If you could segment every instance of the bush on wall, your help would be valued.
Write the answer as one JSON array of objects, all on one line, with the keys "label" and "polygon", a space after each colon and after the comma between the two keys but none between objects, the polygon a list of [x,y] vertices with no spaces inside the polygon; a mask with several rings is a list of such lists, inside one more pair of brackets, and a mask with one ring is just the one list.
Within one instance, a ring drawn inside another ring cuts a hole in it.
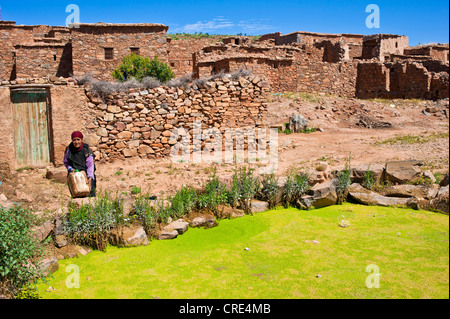
[{"label": "bush on wall", "polygon": [[112,74],[113,78],[121,82],[124,82],[133,78],[138,81],[142,81],[145,77],[149,77],[157,79],[162,82],[166,82],[174,78],[174,74],[170,67],[165,63],[159,60],[157,55],[151,60],[147,57],[143,57],[133,53],[122,58],[122,64],[115,69]]}]

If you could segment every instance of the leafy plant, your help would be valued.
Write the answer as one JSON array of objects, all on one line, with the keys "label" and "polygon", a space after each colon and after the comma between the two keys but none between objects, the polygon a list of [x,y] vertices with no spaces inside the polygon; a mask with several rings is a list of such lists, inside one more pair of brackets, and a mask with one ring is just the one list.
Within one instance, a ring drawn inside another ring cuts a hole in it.
[{"label": "leafy plant", "polygon": [[261,182],[262,186],[261,191],[260,191],[262,199],[268,202],[269,204],[269,208],[273,208],[276,206],[277,202],[277,198],[279,190],[278,180],[273,173],[264,176]]},{"label": "leafy plant", "polygon": [[[233,178],[232,195],[234,201],[235,199],[243,211],[247,214],[251,213],[251,201],[259,190],[260,185],[257,179],[253,175],[254,169],[250,168],[243,167],[235,171]],[[237,196],[237,198],[234,197]]]},{"label": "leafy plant", "polygon": [[122,226],[126,223],[123,214],[123,200],[117,197],[113,199],[110,194],[106,192],[104,194],[95,198],[93,202],[77,208],[74,202],[69,202],[69,212],[63,221],[63,226],[66,232],[75,242],[86,245],[99,250],[105,250],[108,242],[108,236],[111,229],[117,226]]},{"label": "leafy plant", "polygon": [[149,77],[154,78],[162,82],[166,82],[170,80],[175,77],[173,72],[169,66],[165,63],[159,60],[157,55],[151,60],[147,57],[143,57],[134,53],[129,54],[131,55],[124,56],[122,60],[122,64],[115,69],[112,73],[113,78],[121,82],[124,82],[132,78],[136,79],[138,81],[142,81],[144,77]]},{"label": "leafy plant", "polygon": [[195,189],[191,186],[185,186],[174,195],[171,199],[171,205],[172,217],[179,218],[191,212],[196,206],[197,198],[197,194]]},{"label": "leafy plant", "polygon": [[337,199],[337,204],[341,205],[345,200],[347,196],[348,192],[348,189],[351,184],[351,156],[350,156],[346,158],[346,162],[344,170],[340,171],[337,175],[338,183],[336,187]]},{"label": "leafy plant", "polygon": [[298,203],[301,199],[301,197],[310,189],[309,181],[310,175],[306,172],[294,172],[292,171],[288,174],[282,196],[283,202],[285,207],[293,206],[295,207],[299,206]]},{"label": "leafy plant", "polygon": [[210,179],[206,185],[203,191],[198,193],[197,202],[197,206],[199,210],[208,209],[215,215],[218,215],[219,211],[219,206],[223,204],[227,203],[228,197],[228,192],[225,185],[221,183],[218,177],[215,172],[214,172]]},{"label": "leafy plant", "polygon": [[365,173],[364,177],[364,181],[363,183],[366,188],[370,190],[372,190],[374,186],[375,183],[374,172],[370,170],[370,164],[368,168],[368,169]]},{"label": "leafy plant", "polygon": [[30,285],[34,279],[43,279],[44,275],[40,267],[43,256],[43,250],[39,243],[34,240],[31,230],[34,222],[34,217],[30,210],[17,206],[7,209],[0,207],[0,295],[4,295],[10,298],[15,298],[27,291],[28,296],[35,295],[35,288]]},{"label": "leafy plant", "polygon": [[141,193],[141,188],[139,187],[134,186],[131,191],[132,196],[133,195],[136,195]]}]

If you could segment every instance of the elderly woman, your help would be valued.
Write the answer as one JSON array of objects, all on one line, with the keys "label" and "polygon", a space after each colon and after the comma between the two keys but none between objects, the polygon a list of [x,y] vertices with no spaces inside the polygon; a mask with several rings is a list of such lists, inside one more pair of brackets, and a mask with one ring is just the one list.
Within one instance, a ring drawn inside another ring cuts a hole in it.
[{"label": "elderly woman", "polygon": [[76,170],[81,171],[85,171],[88,179],[88,184],[91,190],[90,197],[96,197],[96,181],[95,174],[94,154],[88,145],[83,142],[84,137],[82,133],[78,131],[72,133],[71,137],[72,141],[65,151],[64,158],[64,164],[67,169],[69,173]]}]

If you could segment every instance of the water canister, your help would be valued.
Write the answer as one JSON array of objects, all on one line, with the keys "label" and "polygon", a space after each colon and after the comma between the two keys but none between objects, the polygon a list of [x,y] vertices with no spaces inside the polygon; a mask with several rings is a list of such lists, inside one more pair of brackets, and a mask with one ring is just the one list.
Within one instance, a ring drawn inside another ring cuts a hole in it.
[{"label": "water canister", "polygon": [[74,172],[71,172],[68,177],[68,181],[69,189],[73,198],[77,198],[88,197],[90,193],[90,189],[88,183],[87,177],[85,172],[83,171],[78,171]]}]

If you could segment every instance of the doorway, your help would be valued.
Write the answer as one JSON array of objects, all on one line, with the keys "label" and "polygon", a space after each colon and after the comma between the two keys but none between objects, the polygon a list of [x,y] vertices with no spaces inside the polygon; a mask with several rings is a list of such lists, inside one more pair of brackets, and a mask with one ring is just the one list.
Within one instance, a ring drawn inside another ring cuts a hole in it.
[{"label": "doorway", "polygon": [[16,162],[19,167],[30,166],[41,166],[50,164],[49,121],[49,95],[47,89],[43,88],[19,88],[15,89],[11,89],[11,100],[13,104],[13,122]]}]

